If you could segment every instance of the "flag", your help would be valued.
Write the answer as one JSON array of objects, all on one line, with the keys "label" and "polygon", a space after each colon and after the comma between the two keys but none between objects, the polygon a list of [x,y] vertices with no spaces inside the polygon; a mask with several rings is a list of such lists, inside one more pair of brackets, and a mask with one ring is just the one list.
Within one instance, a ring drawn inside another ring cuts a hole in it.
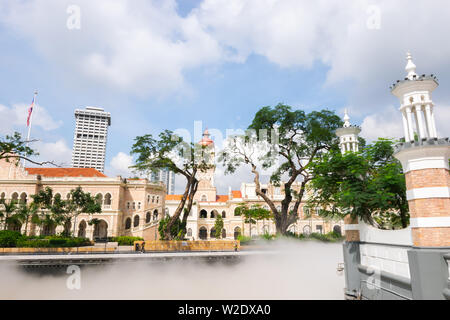
[{"label": "flag", "polygon": [[29,127],[30,125],[30,120],[33,110],[35,102],[35,98],[34,96],[31,104],[31,105],[28,110],[27,126]]}]

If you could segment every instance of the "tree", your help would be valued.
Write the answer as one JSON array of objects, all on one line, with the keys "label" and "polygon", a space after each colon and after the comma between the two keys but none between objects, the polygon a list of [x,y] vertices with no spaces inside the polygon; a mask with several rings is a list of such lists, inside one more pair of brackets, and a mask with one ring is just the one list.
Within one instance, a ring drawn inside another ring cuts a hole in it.
[{"label": "tree", "polygon": [[17,221],[21,224],[25,224],[24,234],[27,235],[28,233],[28,226],[30,221],[33,221],[33,218],[36,219],[37,209],[38,211],[38,206],[33,202],[29,204],[24,203],[20,204],[20,205],[15,216],[17,217]]},{"label": "tree", "polygon": [[[219,157],[226,169],[226,173],[232,173],[242,164],[249,165],[254,176],[255,190],[257,195],[261,197],[268,205],[273,214],[278,234],[286,234],[288,227],[298,219],[297,211],[304,195],[307,184],[312,178],[309,168],[313,162],[336,143],[335,130],[342,126],[342,120],[333,112],[328,110],[316,111],[306,113],[302,110],[293,110],[290,106],[279,104],[274,107],[264,107],[257,112],[246,135],[232,137],[228,140],[228,144]],[[284,191],[284,198],[281,203],[281,210],[277,209],[273,200],[261,190],[260,174],[262,170],[270,170],[270,182],[278,187],[282,184]],[[291,201],[294,201],[294,210],[289,211]],[[287,181],[282,183],[281,180],[286,176]]]},{"label": "tree", "polygon": [[75,236],[76,229],[77,217],[82,213],[91,215],[102,212],[102,208],[100,203],[89,193],[84,192],[79,185],[77,188],[70,191],[69,198],[66,202],[61,200],[60,201],[55,208],[62,213],[64,223],[70,222],[74,219],[73,233]]},{"label": "tree", "polygon": [[2,202],[2,205],[0,205],[0,218],[2,218],[4,225],[4,230],[7,230],[8,224],[9,224],[16,220],[13,217],[18,208],[17,205],[17,201],[15,200],[10,200],[9,202],[5,201]]},{"label": "tree", "polygon": [[[261,220],[265,220],[273,218],[272,212],[264,208],[259,204],[254,204],[250,206],[246,203],[240,203],[235,210],[235,215],[244,217],[244,223],[250,223],[250,238],[251,236],[251,230],[252,224],[256,224],[257,221]],[[244,229],[243,232],[244,234]]]},{"label": "tree", "polygon": [[186,183],[184,192],[180,202],[173,215],[165,225],[164,235],[163,239],[172,240],[173,236],[171,232],[172,228],[177,222],[183,211],[182,224],[183,228],[179,237],[183,238],[186,232],[186,225],[188,216],[193,204],[193,200],[196,193],[199,181],[196,176],[200,172],[204,172],[213,166],[209,158],[211,153],[209,147],[186,142],[181,138],[175,135],[170,130],[165,130],[159,134],[159,139],[155,139],[150,134],[136,137],[130,153],[138,156],[133,167],[136,171],[148,174],[155,172],[161,169],[168,169],[176,174],[180,174],[186,178]]},{"label": "tree", "polygon": [[12,136],[6,135],[4,138],[0,137],[0,159],[5,159],[8,163],[12,160],[16,161],[16,164],[18,164],[20,160],[25,160],[37,165],[54,164],[49,161],[41,162],[37,162],[30,159],[32,156],[36,156],[40,155],[36,151],[29,147],[29,143],[35,142],[37,140],[32,140],[28,141],[22,138],[21,133],[15,132]]},{"label": "tree", "polygon": [[386,139],[379,140],[361,149],[359,153],[350,152],[343,154],[338,150],[333,150],[322,157],[320,161],[314,163],[311,168],[314,177],[310,182],[311,196],[308,204],[321,207],[321,216],[343,217],[348,214],[353,218],[358,217],[367,222],[378,227],[395,226],[407,227],[409,218],[405,179],[400,162],[393,157],[393,147],[394,141]]},{"label": "tree", "polygon": [[219,214],[217,214],[215,221],[214,230],[215,228],[215,238],[218,239],[222,238],[222,232],[224,225],[223,219],[221,215]]},{"label": "tree", "polygon": [[46,187],[44,190],[40,190],[37,194],[31,196],[36,207],[36,216],[32,218],[33,223],[38,224],[42,229],[42,225],[43,226],[55,227],[63,223],[64,219],[65,209],[64,211],[65,204],[59,196],[53,197],[53,191],[50,187]]},{"label": "tree", "polygon": [[167,233],[166,232],[168,223],[172,220],[171,219],[168,215],[166,216],[160,220],[160,222],[158,226],[158,230],[160,237],[161,240],[170,240],[172,239],[181,240],[184,238],[184,234],[182,231],[185,227],[182,222],[179,218],[172,225],[170,229],[170,238],[167,237]]}]

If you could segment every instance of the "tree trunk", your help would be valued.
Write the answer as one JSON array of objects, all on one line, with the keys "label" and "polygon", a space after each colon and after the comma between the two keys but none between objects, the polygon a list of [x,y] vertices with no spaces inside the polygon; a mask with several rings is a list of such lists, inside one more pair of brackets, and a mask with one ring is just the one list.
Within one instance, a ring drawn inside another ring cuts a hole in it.
[{"label": "tree trunk", "polygon": [[194,178],[195,179],[191,186],[189,194],[188,202],[186,210],[183,213],[182,225],[183,227],[182,231],[179,238],[183,239],[186,233],[186,226],[188,217],[190,212],[192,208],[194,196],[195,196],[198,186],[198,180]]}]

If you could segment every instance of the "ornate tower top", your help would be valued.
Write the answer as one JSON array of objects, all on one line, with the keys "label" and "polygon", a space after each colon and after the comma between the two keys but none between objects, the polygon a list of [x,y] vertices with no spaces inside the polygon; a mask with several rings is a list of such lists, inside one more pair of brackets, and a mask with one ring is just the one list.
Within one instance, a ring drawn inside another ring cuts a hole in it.
[{"label": "ornate tower top", "polygon": [[359,145],[358,136],[361,131],[360,127],[352,125],[351,126],[350,119],[347,108],[346,110],[345,108],[344,123],[343,127],[336,130],[336,134],[340,139],[341,152],[344,153],[350,151],[355,152],[359,151]]},{"label": "ornate tower top", "polygon": [[198,143],[201,144],[203,146],[209,146],[213,144],[214,143],[212,139],[210,139],[210,135],[208,129],[206,129],[203,134],[202,137],[203,137],[202,140]]},{"label": "ornate tower top", "polygon": [[409,51],[407,54],[407,64],[405,68],[406,72],[407,70],[407,75],[408,79],[413,80],[415,76],[416,77],[417,77],[416,70],[416,65],[413,63],[411,54]]},{"label": "ornate tower top", "polygon": [[419,136],[420,140],[432,139],[437,138],[437,133],[435,124],[434,107],[432,100],[432,92],[439,86],[436,77],[432,74],[428,76],[424,74],[420,76],[416,74],[416,66],[412,60],[411,54],[407,52],[407,64],[405,68],[408,76],[401,81],[399,80],[391,86],[392,94],[398,97],[400,101],[400,111],[402,112],[405,142],[415,141],[415,133]]}]

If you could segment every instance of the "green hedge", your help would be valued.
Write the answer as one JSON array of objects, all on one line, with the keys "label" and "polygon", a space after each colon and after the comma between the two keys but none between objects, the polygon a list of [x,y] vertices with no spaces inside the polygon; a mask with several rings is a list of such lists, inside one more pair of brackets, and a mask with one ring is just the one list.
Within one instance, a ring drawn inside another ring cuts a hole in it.
[{"label": "green hedge", "polygon": [[144,239],[139,237],[123,236],[119,237],[116,237],[112,238],[113,243],[114,242],[118,242],[118,245],[121,246],[130,246],[134,245],[134,242],[137,241],[143,241]]},{"label": "green hedge", "polygon": [[24,238],[19,232],[4,230],[5,231],[0,231],[0,247],[5,248],[7,248],[16,247],[16,243]]},{"label": "green hedge", "polygon": [[27,247],[34,248],[45,248],[68,247],[76,247],[87,246],[91,245],[91,241],[86,238],[73,238],[58,236],[29,236],[29,237],[22,235],[18,232],[8,231],[0,231],[0,247],[19,247],[23,248]]}]

